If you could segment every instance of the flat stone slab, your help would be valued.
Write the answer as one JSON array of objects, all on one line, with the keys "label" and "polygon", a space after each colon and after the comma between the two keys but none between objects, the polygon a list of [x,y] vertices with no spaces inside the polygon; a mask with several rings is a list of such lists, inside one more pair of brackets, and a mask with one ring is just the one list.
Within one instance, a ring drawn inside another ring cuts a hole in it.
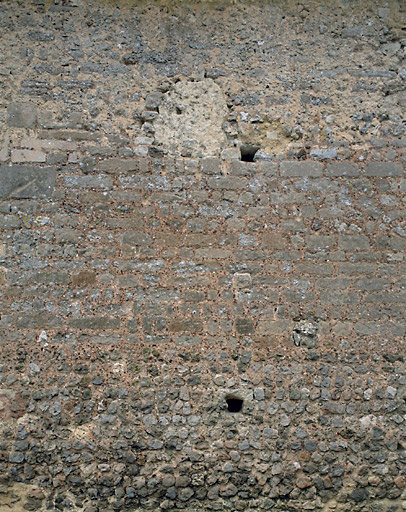
[{"label": "flat stone slab", "polygon": [[31,128],[35,128],[37,119],[37,106],[33,103],[26,103],[16,102],[8,105],[7,112],[7,122],[9,126],[14,127]]},{"label": "flat stone slab", "polygon": [[56,175],[56,171],[54,167],[44,167],[24,165],[0,165],[0,198],[17,198],[21,199],[43,197],[51,197],[55,187]]}]

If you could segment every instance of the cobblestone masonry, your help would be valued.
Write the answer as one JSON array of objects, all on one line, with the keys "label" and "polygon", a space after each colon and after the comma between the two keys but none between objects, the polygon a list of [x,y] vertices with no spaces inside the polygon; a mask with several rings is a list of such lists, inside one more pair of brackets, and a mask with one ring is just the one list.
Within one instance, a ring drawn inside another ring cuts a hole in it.
[{"label": "cobblestone masonry", "polygon": [[153,4],[66,2],[36,2],[1,2],[0,79],[0,505],[0,512],[47,511],[105,512],[122,511],[244,511],[399,512],[406,509],[406,390],[405,333],[406,178],[403,123],[405,71],[404,5],[397,3],[322,3]]}]

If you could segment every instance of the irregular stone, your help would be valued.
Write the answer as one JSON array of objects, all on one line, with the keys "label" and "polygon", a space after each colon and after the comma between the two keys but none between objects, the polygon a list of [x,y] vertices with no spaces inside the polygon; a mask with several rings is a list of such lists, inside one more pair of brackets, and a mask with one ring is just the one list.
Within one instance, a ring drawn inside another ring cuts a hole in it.
[{"label": "irregular stone", "polygon": [[311,349],[317,347],[317,340],[318,326],[316,322],[307,320],[301,320],[296,322],[293,329],[292,336],[295,345],[300,346]]}]

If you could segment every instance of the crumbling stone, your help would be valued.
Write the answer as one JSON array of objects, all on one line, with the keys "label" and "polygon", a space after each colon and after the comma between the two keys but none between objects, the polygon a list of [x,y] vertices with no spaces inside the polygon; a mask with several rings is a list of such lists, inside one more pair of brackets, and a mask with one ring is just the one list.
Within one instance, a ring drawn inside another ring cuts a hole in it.
[{"label": "crumbling stone", "polygon": [[296,346],[301,346],[305,348],[312,349],[317,346],[317,342],[318,326],[316,321],[312,320],[305,320],[303,319],[296,322],[293,329],[292,336],[293,341]]}]

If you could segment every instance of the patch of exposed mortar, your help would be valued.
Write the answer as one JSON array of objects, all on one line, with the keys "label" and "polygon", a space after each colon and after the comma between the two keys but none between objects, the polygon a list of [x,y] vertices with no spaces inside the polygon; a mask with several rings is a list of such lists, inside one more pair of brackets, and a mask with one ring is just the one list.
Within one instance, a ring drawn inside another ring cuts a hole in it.
[{"label": "patch of exposed mortar", "polygon": [[165,93],[159,106],[159,114],[154,121],[155,137],[156,143],[169,153],[190,157],[218,156],[227,143],[226,135],[223,130],[223,123],[228,113],[226,98],[219,86],[211,78],[195,82],[181,80],[175,84]]}]

